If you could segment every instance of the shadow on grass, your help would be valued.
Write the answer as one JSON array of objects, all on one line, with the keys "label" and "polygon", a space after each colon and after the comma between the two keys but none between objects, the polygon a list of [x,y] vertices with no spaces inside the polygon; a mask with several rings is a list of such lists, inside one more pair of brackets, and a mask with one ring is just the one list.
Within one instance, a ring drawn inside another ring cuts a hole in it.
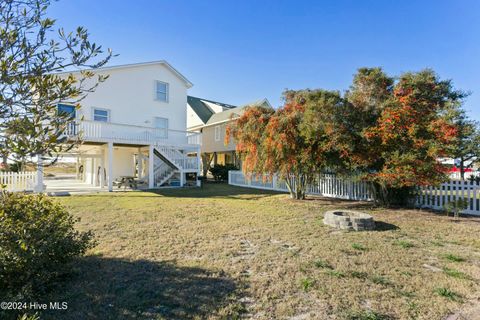
[{"label": "shadow on grass", "polygon": [[257,189],[232,186],[225,183],[208,183],[201,187],[173,188],[151,189],[132,191],[116,191],[112,193],[108,193],[106,192],[93,194],[77,195],[80,197],[103,197],[118,196],[134,198],[170,197],[177,198],[214,198],[233,199],[254,200],[284,193],[273,191]]},{"label": "shadow on grass", "polygon": [[232,186],[225,183],[208,183],[199,188],[177,189],[160,189],[150,190],[148,191],[165,197],[208,198],[213,198],[217,197],[224,198],[231,198],[235,199],[239,198],[244,199],[255,199],[283,193],[273,191],[256,189],[252,188],[247,188]]},{"label": "shadow on grass", "polygon": [[381,221],[379,221],[375,220],[375,229],[372,231],[385,231],[398,230],[401,229],[397,226],[396,225]]},{"label": "shadow on grass", "polygon": [[132,261],[117,259],[96,257],[92,256],[79,260],[76,266],[76,276],[64,284],[48,297],[48,301],[68,301],[68,310],[47,311],[44,315],[46,319],[175,319],[205,318],[224,308],[235,311],[240,309],[235,307],[235,295],[238,289],[238,284],[233,280],[223,275],[219,275],[200,268],[188,267],[181,267],[169,262],[153,262],[144,260]]}]

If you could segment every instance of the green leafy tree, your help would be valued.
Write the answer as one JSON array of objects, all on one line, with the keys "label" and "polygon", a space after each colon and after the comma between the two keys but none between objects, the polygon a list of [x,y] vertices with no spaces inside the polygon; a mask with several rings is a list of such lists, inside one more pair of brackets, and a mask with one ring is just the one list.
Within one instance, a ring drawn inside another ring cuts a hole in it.
[{"label": "green leafy tree", "polygon": [[465,179],[465,173],[466,163],[474,161],[480,158],[480,130],[478,122],[472,120],[468,118],[465,112],[461,111],[455,118],[454,122],[458,132],[457,136],[451,150],[451,157],[459,160],[459,167],[462,181]]},{"label": "green leafy tree", "polygon": [[100,67],[106,64],[112,56],[110,49],[105,53],[101,47],[89,41],[89,35],[86,29],[79,27],[73,32],[66,32],[61,28],[55,32],[55,20],[47,17],[47,10],[50,4],[50,0],[5,0],[0,2],[0,140],[0,153],[22,163],[34,156],[49,156],[55,158],[59,153],[67,151],[74,146],[75,142],[66,143],[63,138],[65,133],[71,126],[71,114],[57,113],[57,103],[68,102],[79,106],[79,102],[101,82],[105,80],[104,76],[96,76],[90,71],[82,71],[78,77],[60,72]]}]

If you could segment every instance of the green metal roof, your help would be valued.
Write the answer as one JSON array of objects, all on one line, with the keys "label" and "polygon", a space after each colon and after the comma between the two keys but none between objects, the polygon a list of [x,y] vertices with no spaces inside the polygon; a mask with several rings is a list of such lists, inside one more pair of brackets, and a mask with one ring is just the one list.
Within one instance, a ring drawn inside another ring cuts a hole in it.
[{"label": "green metal roof", "polygon": [[218,105],[226,109],[232,109],[237,107],[235,106],[219,102],[209,100],[201,98],[191,96],[187,96],[187,102],[188,104],[194,111],[199,117],[202,121],[203,123],[207,123],[207,122],[211,117],[211,116],[215,114],[208,105],[203,102],[203,101]]}]

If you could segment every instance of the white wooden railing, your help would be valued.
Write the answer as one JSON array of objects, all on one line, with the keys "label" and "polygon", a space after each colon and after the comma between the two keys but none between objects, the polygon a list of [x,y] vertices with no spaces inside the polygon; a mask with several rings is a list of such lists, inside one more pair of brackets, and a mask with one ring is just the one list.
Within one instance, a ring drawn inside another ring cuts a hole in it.
[{"label": "white wooden railing", "polygon": [[[307,194],[336,198],[354,200],[362,200],[369,201],[374,200],[367,183],[362,181],[351,179],[340,178],[333,174],[319,174],[314,183],[310,184],[307,188]],[[285,182],[280,180],[274,175],[273,178],[257,176],[253,176],[247,179],[241,171],[229,171],[228,183],[231,185],[277,191],[284,192],[288,192],[288,190]]]},{"label": "white wooden railing", "polygon": [[179,151],[177,147],[170,146],[164,145],[156,145],[155,148],[165,157],[176,165],[181,169],[188,170],[197,170],[200,164],[197,157],[190,157],[186,154]]},{"label": "white wooden railing", "polygon": [[416,206],[423,208],[429,208],[437,210],[444,210],[444,206],[448,203],[463,199],[466,199],[467,208],[461,211],[461,213],[476,215],[480,215],[480,185],[477,183],[469,181],[456,180],[452,180],[437,186],[418,187],[418,195],[416,201]]},{"label": "white wooden railing", "polygon": [[66,135],[69,137],[81,137],[84,141],[113,142],[138,143],[165,143],[175,145],[181,145],[194,144],[199,145],[201,141],[201,133],[191,132],[176,130],[133,125],[105,122],[85,120],[72,122],[66,129]]},{"label": "white wooden railing", "polygon": [[5,186],[6,190],[11,192],[26,191],[32,191],[36,183],[37,179],[37,172],[0,172],[0,185]]},{"label": "white wooden railing", "polygon": [[188,144],[197,145],[202,145],[202,133],[196,132],[187,132],[187,142]]}]

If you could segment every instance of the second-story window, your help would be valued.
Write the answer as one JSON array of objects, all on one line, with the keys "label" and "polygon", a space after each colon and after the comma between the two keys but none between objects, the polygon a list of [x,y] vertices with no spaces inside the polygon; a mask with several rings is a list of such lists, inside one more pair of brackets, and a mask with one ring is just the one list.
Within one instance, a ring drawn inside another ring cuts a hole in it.
[{"label": "second-story window", "polygon": [[74,105],[66,104],[58,104],[57,106],[58,114],[66,118],[66,117],[70,117],[71,119],[75,119],[76,115],[76,109]]},{"label": "second-story window", "polygon": [[169,87],[168,83],[167,83],[160,81],[156,81],[156,87],[155,85],[156,91],[156,100],[166,102],[168,102],[168,91]]},{"label": "second-story window", "polygon": [[221,135],[221,126],[215,126],[215,141],[220,141]]},{"label": "second-story window", "polygon": [[97,108],[93,108],[93,119],[94,121],[109,122],[110,118],[110,114],[109,110],[105,109]]}]

